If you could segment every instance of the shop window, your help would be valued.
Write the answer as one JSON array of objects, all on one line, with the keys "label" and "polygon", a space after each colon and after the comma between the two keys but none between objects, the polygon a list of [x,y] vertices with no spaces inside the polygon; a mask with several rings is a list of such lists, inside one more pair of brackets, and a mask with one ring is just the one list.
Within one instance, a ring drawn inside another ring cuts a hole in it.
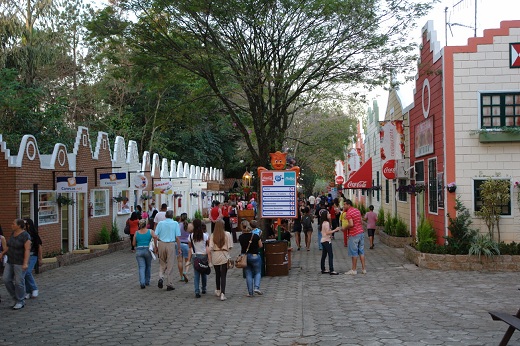
[{"label": "shop window", "polygon": [[402,202],[407,202],[407,195],[408,195],[406,187],[407,187],[407,180],[405,179],[399,179],[398,182],[398,200]]},{"label": "shop window", "polygon": [[428,162],[428,187],[429,209],[429,213],[438,213],[438,204],[437,183],[437,172],[436,168],[437,166],[437,159],[430,159]]},{"label": "shop window", "polygon": [[520,127],[520,92],[510,92],[508,93],[481,93],[481,103],[480,107],[481,115],[481,128],[486,129],[486,128],[507,127]]},{"label": "shop window", "polygon": [[[480,179],[478,180],[474,180],[474,208],[475,212],[480,211],[483,205],[482,200],[480,193],[481,189],[481,185],[487,180],[484,179]],[[501,212],[500,216],[501,215],[511,215],[511,198],[510,198],[508,203],[500,206]],[[507,179],[501,179],[507,181],[509,184],[510,180]]]},{"label": "shop window", "polygon": [[39,193],[39,211],[38,209],[39,220],[38,221],[39,225],[54,223],[58,223],[58,205],[56,202],[56,192],[52,191],[43,191]]},{"label": "shop window", "polygon": [[21,192],[20,197],[20,218],[33,218],[33,215],[31,207],[33,193],[31,192]]},{"label": "shop window", "polygon": [[109,191],[105,189],[102,189],[98,190],[92,190],[92,194],[91,198],[93,211],[93,215],[92,216],[96,217],[101,216],[105,216],[109,214],[108,201]]}]

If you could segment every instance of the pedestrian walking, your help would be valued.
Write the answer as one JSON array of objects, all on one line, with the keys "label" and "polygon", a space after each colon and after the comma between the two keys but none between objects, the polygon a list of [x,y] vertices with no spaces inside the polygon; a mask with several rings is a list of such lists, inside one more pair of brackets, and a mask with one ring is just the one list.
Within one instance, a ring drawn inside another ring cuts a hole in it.
[{"label": "pedestrian walking", "polygon": [[189,244],[188,246],[190,233],[189,230],[189,224],[187,220],[187,213],[182,213],[180,217],[180,221],[179,223],[181,235],[179,239],[180,243],[180,251],[176,248],[177,258],[177,264],[180,276],[180,281],[187,283],[189,281],[187,277],[189,265],[188,267]]},{"label": "pedestrian walking", "polygon": [[[209,238],[207,233],[203,231],[202,223],[200,219],[193,219],[193,233],[189,235],[189,254],[188,259],[192,264],[195,258],[199,258],[211,262],[211,259],[209,249]],[[200,298],[201,294],[206,294],[207,284],[207,274],[194,270],[194,289],[196,298]]]},{"label": "pedestrian walking", "polygon": [[160,264],[158,286],[162,290],[164,283],[164,279],[166,279],[167,287],[167,291],[171,291],[174,290],[173,281],[173,270],[175,254],[174,255],[175,248],[174,243],[177,242],[177,248],[180,249],[180,228],[178,222],[173,220],[173,210],[169,210],[165,212],[165,220],[161,221],[157,224],[155,232],[156,236],[154,243],[158,256]]},{"label": "pedestrian walking", "polygon": [[29,265],[25,274],[25,290],[26,294],[25,297],[26,299],[38,297],[39,293],[38,287],[32,273],[37,263],[41,265],[43,260],[42,243],[41,239],[35,226],[33,220],[29,218],[24,218],[25,225],[25,229],[29,234],[31,238],[31,245],[29,261]]},{"label": "pedestrian walking", "polygon": [[[331,236],[340,229],[339,228],[331,229],[330,225],[329,220],[330,215],[326,215],[329,213],[323,213],[320,215],[321,221],[321,231],[322,235],[321,240],[322,246],[321,269],[321,274],[339,275],[334,269],[332,245]],[[328,256],[329,271],[325,271],[325,261]]]},{"label": "pedestrian walking", "polygon": [[211,223],[211,233],[213,233],[216,221],[222,219],[223,219],[222,210],[220,207],[220,201],[216,200],[212,202],[212,208],[210,209],[209,216]]},{"label": "pedestrian walking", "polygon": [[370,249],[374,249],[374,238],[377,220],[377,215],[374,211],[374,206],[370,204],[369,208],[369,212],[366,213],[363,219],[367,222],[367,229],[370,245]]},{"label": "pedestrian walking", "polygon": [[29,261],[31,245],[30,235],[25,229],[25,222],[21,219],[15,219],[11,226],[13,232],[6,244],[7,245],[0,255],[0,261],[7,254],[8,258],[3,275],[3,281],[9,294],[16,302],[12,308],[15,310],[19,310],[25,306],[25,273],[29,266]]},{"label": "pedestrian walking", "polygon": [[135,233],[133,240],[133,246],[136,247],[136,258],[138,266],[139,280],[140,285],[141,289],[145,289],[146,287],[150,285],[151,275],[151,269],[152,255],[150,251],[150,244],[151,240],[156,236],[153,230],[147,228],[148,220],[144,218],[139,220],[138,225],[138,229]]},{"label": "pedestrian walking", "polygon": [[224,221],[220,220],[216,222],[214,232],[210,237],[209,248],[211,252],[212,265],[214,266],[216,279],[216,287],[215,294],[222,301],[226,300],[225,294],[226,290],[226,281],[228,265],[228,261],[230,258],[229,252],[233,245],[231,234],[225,230],[225,225]]},{"label": "pedestrian walking", "polygon": [[152,212],[153,218],[153,228],[155,231],[158,224],[158,223],[166,219],[166,212],[168,209],[166,202],[161,205],[160,211],[154,214]]},{"label": "pedestrian walking", "polygon": [[348,231],[349,240],[348,243],[348,254],[351,258],[352,264],[352,268],[345,274],[350,275],[357,275],[357,259],[359,256],[362,267],[362,273],[366,275],[364,247],[364,231],[362,225],[362,219],[360,211],[356,208],[354,208],[351,200],[347,199],[344,204],[345,218],[347,221],[346,227]]},{"label": "pedestrian walking", "polygon": [[132,211],[131,216],[127,221],[128,226],[129,225],[131,249],[132,252],[135,252],[134,242],[133,240],[136,232],[139,228],[139,217],[137,212],[133,212]]},{"label": "pedestrian walking", "polygon": [[305,239],[305,243],[307,251],[310,251],[310,246],[312,238],[313,226],[312,227],[313,222],[313,218],[311,214],[310,208],[308,206],[304,208],[304,214],[302,217],[302,228],[304,233]]},{"label": "pedestrian walking", "polygon": [[246,282],[248,293],[247,297],[253,297],[255,293],[260,296],[264,293],[260,290],[261,278],[261,259],[259,255],[259,249],[263,247],[262,241],[259,236],[253,233],[251,228],[248,224],[243,230],[243,232],[239,237],[239,241],[241,245],[241,254],[246,254],[247,258],[247,265],[245,269]]}]

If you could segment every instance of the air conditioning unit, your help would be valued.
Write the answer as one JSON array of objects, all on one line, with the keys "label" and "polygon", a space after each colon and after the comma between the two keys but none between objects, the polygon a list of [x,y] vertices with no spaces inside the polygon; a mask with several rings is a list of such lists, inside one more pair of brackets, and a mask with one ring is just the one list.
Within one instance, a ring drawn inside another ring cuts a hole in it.
[{"label": "air conditioning unit", "polygon": [[401,160],[396,160],[396,174],[398,179],[410,179],[410,171],[411,173],[410,164],[410,160],[408,159],[399,159]]}]

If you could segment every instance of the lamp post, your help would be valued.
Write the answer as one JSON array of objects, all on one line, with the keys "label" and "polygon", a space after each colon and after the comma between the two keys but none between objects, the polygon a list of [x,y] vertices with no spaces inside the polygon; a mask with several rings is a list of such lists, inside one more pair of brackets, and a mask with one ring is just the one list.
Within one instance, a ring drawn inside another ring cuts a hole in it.
[{"label": "lamp post", "polygon": [[252,177],[251,173],[247,170],[246,171],[242,177],[242,184],[243,190],[245,194],[245,198],[246,200],[248,199],[248,195],[251,188]]}]

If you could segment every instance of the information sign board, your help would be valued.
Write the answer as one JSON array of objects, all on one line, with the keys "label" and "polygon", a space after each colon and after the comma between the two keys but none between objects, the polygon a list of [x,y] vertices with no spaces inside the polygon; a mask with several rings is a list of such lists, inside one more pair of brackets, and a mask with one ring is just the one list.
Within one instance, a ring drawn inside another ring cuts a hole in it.
[{"label": "information sign board", "polygon": [[266,218],[297,218],[297,179],[295,171],[274,171],[267,170],[261,171],[260,180],[261,217]]}]

